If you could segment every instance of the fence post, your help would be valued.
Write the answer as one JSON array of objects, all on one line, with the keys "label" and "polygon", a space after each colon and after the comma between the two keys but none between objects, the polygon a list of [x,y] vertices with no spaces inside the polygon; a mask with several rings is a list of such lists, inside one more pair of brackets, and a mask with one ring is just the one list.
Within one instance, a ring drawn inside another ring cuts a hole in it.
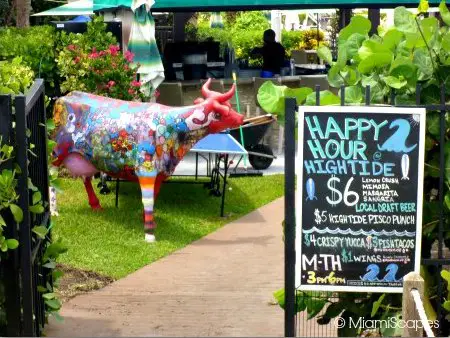
[{"label": "fence post", "polygon": [[34,323],[34,304],[32,274],[32,261],[31,257],[32,245],[32,241],[30,225],[31,224],[29,208],[28,175],[28,146],[27,125],[26,96],[22,95],[15,96],[16,120],[16,160],[21,170],[18,180],[19,205],[23,212],[23,219],[19,226],[19,243],[21,270],[22,305],[23,309],[22,318],[23,318],[22,335],[27,336],[35,336]]},{"label": "fence post", "polygon": [[295,300],[296,296],[295,283],[295,194],[295,118],[297,107],[295,99],[287,98],[285,101],[285,225],[284,229],[285,235],[285,330],[284,337],[295,337]]},{"label": "fence post", "polygon": [[[411,292],[412,289],[417,289],[423,299],[424,291],[424,281],[420,274],[416,272],[410,272],[404,277],[403,282],[403,288],[402,311],[402,320],[406,322],[412,320],[420,322],[420,318]],[[404,325],[402,337],[423,337],[423,329],[422,325],[412,325],[410,329],[407,327],[411,325]]]}]

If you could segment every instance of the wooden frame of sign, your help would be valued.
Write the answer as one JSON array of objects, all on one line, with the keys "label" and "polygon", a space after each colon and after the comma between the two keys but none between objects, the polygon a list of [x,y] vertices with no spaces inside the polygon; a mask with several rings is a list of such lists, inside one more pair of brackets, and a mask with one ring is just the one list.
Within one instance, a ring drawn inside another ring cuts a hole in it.
[{"label": "wooden frame of sign", "polygon": [[411,271],[420,272],[420,259],[425,129],[425,108],[402,108],[379,106],[323,106],[319,107],[299,107],[298,122],[298,166],[296,208],[296,288],[301,290],[375,292],[402,292],[402,278]]}]

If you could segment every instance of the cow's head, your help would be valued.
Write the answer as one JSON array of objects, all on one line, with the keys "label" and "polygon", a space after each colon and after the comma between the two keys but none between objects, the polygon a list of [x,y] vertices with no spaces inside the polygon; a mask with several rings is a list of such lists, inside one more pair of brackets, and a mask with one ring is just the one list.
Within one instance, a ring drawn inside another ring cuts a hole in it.
[{"label": "cow's head", "polygon": [[204,116],[208,133],[217,133],[229,128],[236,128],[243,124],[243,116],[239,114],[234,110],[232,109],[231,105],[228,101],[235,95],[235,87],[234,83],[232,87],[227,93],[221,93],[210,90],[209,87],[212,79],[209,79],[203,86],[202,91],[203,98],[199,98],[194,101],[195,104],[201,104],[205,109],[205,116]]}]

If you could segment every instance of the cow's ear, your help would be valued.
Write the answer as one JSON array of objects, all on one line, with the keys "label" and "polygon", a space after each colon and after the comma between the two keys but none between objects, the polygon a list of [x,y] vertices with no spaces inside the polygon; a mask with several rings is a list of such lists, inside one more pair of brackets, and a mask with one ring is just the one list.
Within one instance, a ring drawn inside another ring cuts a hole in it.
[{"label": "cow's ear", "polygon": [[194,100],[194,104],[199,104],[205,101],[203,98],[198,98]]}]

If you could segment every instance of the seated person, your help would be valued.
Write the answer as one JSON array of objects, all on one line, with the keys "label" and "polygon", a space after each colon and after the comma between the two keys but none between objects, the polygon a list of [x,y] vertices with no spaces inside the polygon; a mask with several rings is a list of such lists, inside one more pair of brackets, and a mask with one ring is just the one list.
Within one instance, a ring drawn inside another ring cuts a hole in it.
[{"label": "seated person", "polygon": [[275,41],[275,33],[271,28],[265,31],[263,36],[264,44],[262,47],[257,47],[253,49],[250,53],[253,57],[257,56],[261,56],[263,59],[263,66],[262,70],[271,72],[274,74],[280,74],[281,69],[284,65],[286,55],[284,47],[279,43]]}]

